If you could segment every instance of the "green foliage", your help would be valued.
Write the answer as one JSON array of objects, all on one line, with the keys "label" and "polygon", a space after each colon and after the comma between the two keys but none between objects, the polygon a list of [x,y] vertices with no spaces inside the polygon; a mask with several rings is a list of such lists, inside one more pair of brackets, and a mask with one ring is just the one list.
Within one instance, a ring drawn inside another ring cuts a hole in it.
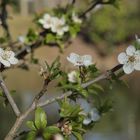
[{"label": "green foliage", "polygon": [[42,108],[37,108],[35,112],[35,125],[37,129],[44,129],[45,128],[47,124],[46,113]]},{"label": "green foliage", "polygon": [[46,73],[49,75],[49,79],[52,80],[59,78],[61,76],[61,72],[60,68],[61,64],[60,61],[60,57],[57,57],[53,62],[50,67],[48,63],[46,62],[48,61],[45,61],[46,69]]},{"label": "green foliage", "polygon": [[[111,45],[115,43],[121,43],[128,39],[133,35],[138,32],[139,29],[140,31],[139,24],[140,19],[139,16],[139,10],[136,5],[136,2],[129,2],[125,0],[123,0],[121,3],[120,7],[119,5],[119,10],[115,9],[112,7],[102,7],[102,8],[91,15],[89,21],[86,23],[85,30],[82,30],[82,31],[86,37],[87,38],[92,42],[100,44],[101,43],[104,41],[104,43]],[[84,32],[85,31],[87,32]]]},{"label": "green foliage", "polygon": [[140,42],[136,39],[135,43],[134,41],[134,45],[136,49],[136,50],[140,50]]},{"label": "green foliage", "polygon": [[[81,28],[81,23],[75,23],[72,18],[72,15],[75,10],[73,6],[68,6],[67,9],[63,7],[58,6],[58,7],[55,8],[51,10],[51,13],[50,11],[46,12],[48,14],[50,14],[50,16],[57,17],[57,18],[61,18],[63,17],[65,19],[66,23],[67,26],[68,24],[69,29],[68,31],[63,34],[65,35],[60,36],[55,33],[50,30],[52,29],[43,29],[42,25],[38,23],[38,20],[43,17],[43,16],[45,13],[41,13],[40,15],[36,15],[36,18],[35,19],[37,24],[41,29],[46,31],[46,35],[44,41],[45,44],[53,45],[57,45],[59,46],[61,51],[63,51],[64,47],[64,44],[72,38],[75,38],[78,33],[80,32]],[[77,12],[76,15],[78,15]]]},{"label": "green foliage", "polygon": [[71,105],[67,100],[66,98],[65,100],[61,102],[60,100],[59,104],[61,108],[60,109],[60,116],[63,118],[75,118],[75,120],[77,116],[78,117],[80,112],[82,111],[79,105]]},{"label": "green foliage", "polygon": [[37,137],[39,136],[40,137],[45,138],[43,139],[48,140],[53,136],[51,135],[56,134],[60,132],[60,129],[58,127],[54,126],[47,126],[47,121],[46,112],[41,108],[37,108],[35,112],[35,120],[33,121],[27,121],[27,123],[26,123],[28,127],[29,129],[30,127],[30,130],[26,137],[27,140],[33,140]]},{"label": "green foliage", "polygon": [[[59,101],[60,109],[60,115],[62,119],[59,120],[61,120],[60,125],[63,122],[64,126],[62,124],[62,128],[61,128],[63,135],[64,133],[65,139],[68,139],[69,140],[69,136],[71,135],[76,136],[74,137],[78,140],[82,140],[82,136],[84,132],[85,133],[86,130],[83,127],[83,123],[84,115],[82,114],[82,110],[80,106],[75,104],[75,105],[70,104],[70,102],[66,99],[62,100],[64,101]],[[65,133],[65,127],[67,128],[71,128],[68,130],[71,132],[67,133],[67,130]]]},{"label": "green foliage", "polygon": [[27,35],[26,36],[26,41],[27,43],[31,43],[37,40],[38,38],[38,34],[34,29],[30,28],[28,31]]}]

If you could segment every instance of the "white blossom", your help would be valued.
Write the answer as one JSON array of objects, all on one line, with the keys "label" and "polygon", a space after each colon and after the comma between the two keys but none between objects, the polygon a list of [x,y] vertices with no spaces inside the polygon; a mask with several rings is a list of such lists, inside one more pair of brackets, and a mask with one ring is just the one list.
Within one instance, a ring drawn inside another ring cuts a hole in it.
[{"label": "white blossom", "polygon": [[72,14],[72,20],[76,23],[81,24],[82,22],[82,21],[75,13],[74,11]]},{"label": "white blossom", "polygon": [[54,136],[54,140],[64,140],[63,136],[60,134],[55,134]]},{"label": "white blossom", "polygon": [[75,71],[71,71],[73,72],[68,73],[68,81],[72,83],[76,83],[77,81],[77,72]]},{"label": "white blossom", "polygon": [[24,36],[19,36],[18,39],[19,42],[24,43],[25,43],[26,37]]},{"label": "white blossom", "polygon": [[126,52],[123,52],[118,55],[118,60],[120,64],[123,64],[123,69],[126,74],[129,74],[135,70],[140,70],[140,50],[136,50],[136,48],[134,46],[130,45],[126,50]]},{"label": "white blossom", "polygon": [[15,58],[15,53],[13,51],[7,50],[3,50],[1,47],[0,50],[0,63],[1,63],[6,67],[10,67],[12,63],[13,65],[18,63],[18,60],[19,59]]},{"label": "white blossom", "polygon": [[93,64],[92,61],[92,56],[90,55],[85,55],[81,56],[77,54],[73,53],[72,52],[68,58],[67,56],[67,60],[73,64],[75,65],[73,66],[88,66]]},{"label": "white blossom", "polygon": [[57,35],[63,36],[62,35],[69,30],[69,26],[66,25],[65,20],[63,17],[60,19],[59,19],[55,17],[52,19],[52,29],[51,27],[52,31],[52,32],[57,33]]},{"label": "white blossom", "polygon": [[101,117],[98,110],[96,109],[98,108],[92,108],[94,109],[90,109],[92,110],[88,113],[86,118],[84,119],[83,124],[86,125],[90,124],[91,122],[95,122],[99,121],[100,117]]},{"label": "white blossom", "polygon": [[43,28],[46,29],[50,29],[52,26],[53,16],[52,18],[49,14],[45,14],[41,20],[40,18],[38,22],[41,24],[42,24]]}]

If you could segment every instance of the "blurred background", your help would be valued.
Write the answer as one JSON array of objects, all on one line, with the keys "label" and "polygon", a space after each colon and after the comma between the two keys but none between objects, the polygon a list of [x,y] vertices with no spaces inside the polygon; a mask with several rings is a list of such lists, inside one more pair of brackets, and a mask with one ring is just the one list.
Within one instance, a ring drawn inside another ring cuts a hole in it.
[{"label": "blurred background", "polygon": [[[41,61],[46,60],[50,63],[59,55],[61,56],[62,68],[68,71],[73,69],[72,65],[67,62],[66,57],[69,53],[74,52],[80,54],[88,54],[92,55],[96,64],[99,69],[103,72],[119,63],[117,61],[117,56],[121,51],[125,50],[128,45],[132,43],[135,38],[135,34],[140,35],[140,0],[121,0],[119,9],[117,9],[111,6],[101,6],[97,7],[88,15],[87,22],[85,22],[81,32],[77,38],[73,40],[72,44],[65,50],[63,54],[60,54],[59,49],[56,47],[42,46],[35,51],[35,57],[40,59]],[[108,96],[114,100],[114,110],[103,117],[100,122],[95,125],[94,129],[89,131],[85,136],[84,140],[139,140],[140,138],[140,72],[135,72],[130,75],[122,77],[127,81],[129,87],[116,86],[106,92],[103,96]],[[16,40],[19,35],[25,35],[30,27],[34,28],[33,19],[35,14],[40,13],[59,5],[65,6],[71,0],[12,0],[14,4],[7,7],[9,15],[8,22],[10,31],[14,40]],[[29,71],[23,70],[17,68],[4,71],[3,75],[6,76],[6,82],[9,90],[13,91],[13,95],[19,105],[21,110],[25,110],[31,102],[35,94],[39,92],[42,86],[43,81],[39,74],[39,67],[33,64],[30,67]],[[0,139],[3,140],[5,136],[11,127],[15,120],[15,117],[9,105],[5,109],[3,106],[3,100],[4,99],[0,98]],[[57,120],[58,113],[57,109],[58,105],[54,103],[45,108],[48,116],[48,122],[51,123]],[[90,1],[91,0],[77,0],[76,5],[79,10],[86,9]],[[56,92],[56,83],[52,83],[49,87],[49,95],[46,95],[46,99],[60,94]],[[28,119],[32,118],[33,114],[30,115]],[[0,28],[1,32],[2,32],[1,26]]]}]

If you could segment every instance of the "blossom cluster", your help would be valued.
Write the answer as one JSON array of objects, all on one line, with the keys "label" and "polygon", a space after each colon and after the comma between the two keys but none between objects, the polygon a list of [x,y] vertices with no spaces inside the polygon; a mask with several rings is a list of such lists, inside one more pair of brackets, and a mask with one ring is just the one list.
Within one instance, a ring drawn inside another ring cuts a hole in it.
[{"label": "blossom cluster", "polygon": [[[54,33],[55,33],[60,36],[63,36],[65,32],[68,32],[69,30],[69,25],[67,24],[65,19],[64,16],[60,18],[56,17],[57,16],[52,16],[48,14],[46,14],[42,17],[44,18],[39,19],[39,20],[38,22],[42,25],[44,29],[49,29]],[[82,21],[73,11],[72,18],[72,19],[74,23],[81,24],[82,22]]]},{"label": "blossom cluster", "polygon": [[60,19],[56,17],[52,16],[48,15],[50,14],[45,14],[42,19],[39,19],[39,23],[42,24],[43,28],[46,29],[51,29],[52,32],[57,34],[57,35],[61,36],[66,32],[69,30],[69,26],[67,25],[66,24],[65,18],[63,17],[60,18]]},{"label": "blossom cluster", "polygon": [[16,58],[15,57],[15,53],[13,51],[9,50],[3,50],[1,47],[0,49],[0,63],[1,63],[6,67],[11,67],[9,66],[14,65],[18,63],[18,59]]},{"label": "blossom cluster", "polygon": [[[126,48],[126,52],[122,52],[118,55],[118,59],[119,63],[123,65],[123,70],[126,74],[130,74],[131,73],[135,70],[140,70],[140,50],[138,49],[136,49],[135,45],[129,45],[127,49]],[[92,60],[92,56],[90,55],[79,55],[75,53],[71,53],[67,58],[67,60],[73,64],[75,66],[82,66],[87,67],[93,64]],[[77,78],[76,79],[77,75],[76,71],[73,71],[68,74],[68,78],[69,82],[74,83],[75,83]],[[139,46],[140,44],[140,40],[136,35],[136,41]]]}]

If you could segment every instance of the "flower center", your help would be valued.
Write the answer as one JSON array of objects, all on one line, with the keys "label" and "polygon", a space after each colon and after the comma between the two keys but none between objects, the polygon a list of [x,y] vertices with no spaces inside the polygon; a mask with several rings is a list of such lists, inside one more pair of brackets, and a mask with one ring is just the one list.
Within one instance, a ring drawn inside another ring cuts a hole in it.
[{"label": "flower center", "polygon": [[60,24],[57,24],[56,26],[57,30],[60,30],[64,27]]},{"label": "flower center", "polygon": [[8,60],[6,59],[10,58],[10,54],[6,52],[4,53],[3,53],[2,57],[4,60]]},{"label": "flower center", "polygon": [[134,62],[136,60],[134,56],[130,56],[129,58],[129,62]]},{"label": "flower center", "polygon": [[45,22],[48,24],[51,24],[51,19],[49,19]]}]

